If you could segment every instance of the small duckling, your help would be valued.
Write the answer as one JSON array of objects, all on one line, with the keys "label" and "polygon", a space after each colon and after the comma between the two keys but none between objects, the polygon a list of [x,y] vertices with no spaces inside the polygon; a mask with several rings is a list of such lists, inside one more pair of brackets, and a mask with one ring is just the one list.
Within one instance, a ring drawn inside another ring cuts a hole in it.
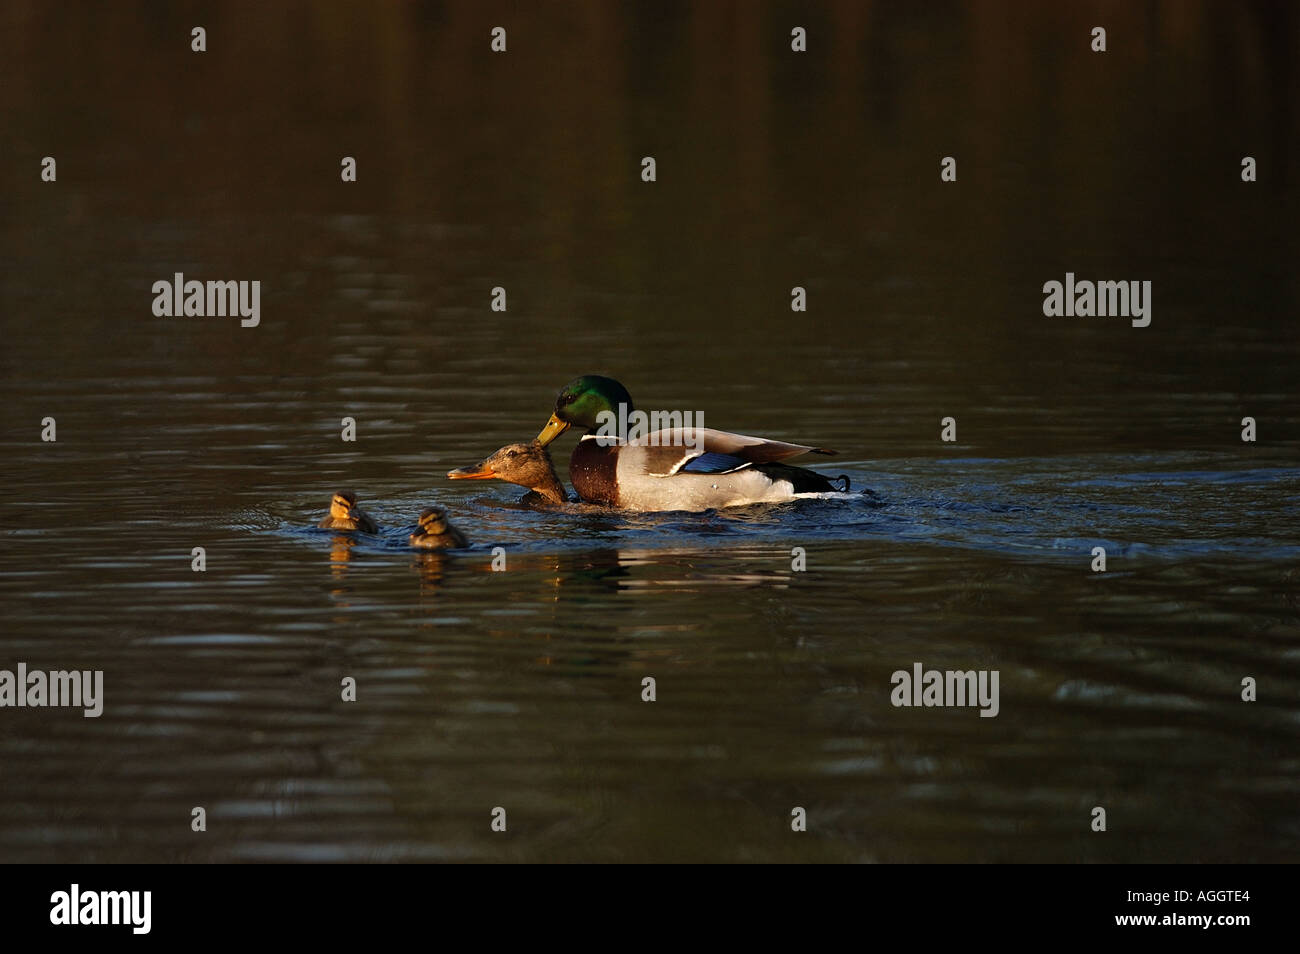
[{"label": "small duckling", "polygon": [[359,531],[375,534],[378,530],[377,524],[357,506],[357,497],[353,491],[340,491],[333,494],[331,501],[329,514],[317,525],[321,528],[327,529]]},{"label": "small duckling", "polygon": [[535,440],[527,444],[519,443],[506,445],[477,465],[450,471],[447,476],[451,479],[498,479],[528,488],[532,492],[523,499],[539,498],[553,504],[565,504],[569,502],[563,485],[556,474],[548,450]]},{"label": "small duckling", "polygon": [[438,507],[424,509],[419,516],[417,530],[409,536],[410,546],[433,549],[454,549],[467,547],[469,543],[465,535],[447,521],[445,509]]}]

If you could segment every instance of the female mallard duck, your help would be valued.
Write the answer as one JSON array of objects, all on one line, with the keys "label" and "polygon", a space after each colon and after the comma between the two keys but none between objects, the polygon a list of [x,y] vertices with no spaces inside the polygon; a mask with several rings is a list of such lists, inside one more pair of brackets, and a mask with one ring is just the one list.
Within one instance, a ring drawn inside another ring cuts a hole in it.
[{"label": "female mallard duck", "polygon": [[848,479],[838,488],[824,475],[778,462],[807,453],[830,454],[834,451],[697,427],[662,429],[626,442],[608,437],[610,421],[630,419],[634,408],[628,391],[616,380],[590,374],[573,380],[557,395],[554,412],[536,440],[543,448],[571,426],[585,431],[570,459],[570,479],[582,500],[611,506],[650,511],[675,510],[697,511],[752,503],[783,501],[804,493],[847,491]]},{"label": "female mallard duck", "polygon": [[378,528],[375,522],[358,507],[356,493],[349,491],[340,491],[333,494],[328,515],[317,525],[321,528],[328,529],[359,531],[376,534]]},{"label": "female mallard duck", "polygon": [[556,474],[549,453],[541,443],[534,441],[528,444],[521,443],[506,445],[478,464],[450,471],[447,476],[451,479],[498,479],[528,488],[530,492],[522,499],[527,503],[566,504],[568,500],[564,487]]},{"label": "female mallard duck", "polygon": [[458,529],[448,522],[445,509],[438,507],[432,507],[426,509],[419,514],[417,530],[409,536],[410,546],[432,549],[452,549],[463,548],[469,545],[466,536]]}]

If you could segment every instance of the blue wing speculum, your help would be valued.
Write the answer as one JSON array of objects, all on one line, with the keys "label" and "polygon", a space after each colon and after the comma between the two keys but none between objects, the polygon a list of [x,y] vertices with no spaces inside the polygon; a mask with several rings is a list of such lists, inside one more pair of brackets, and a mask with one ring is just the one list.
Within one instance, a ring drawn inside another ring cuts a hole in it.
[{"label": "blue wing speculum", "polygon": [[732,472],[752,465],[752,462],[740,456],[715,452],[705,452],[689,460],[679,468],[678,473],[721,474]]}]

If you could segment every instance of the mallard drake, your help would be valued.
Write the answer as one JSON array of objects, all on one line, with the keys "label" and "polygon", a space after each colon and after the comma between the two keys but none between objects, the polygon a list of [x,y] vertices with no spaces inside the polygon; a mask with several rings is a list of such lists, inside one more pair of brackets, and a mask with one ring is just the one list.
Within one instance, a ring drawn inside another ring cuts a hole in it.
[{"label": "mallard drake", "polygon": [[530,492],[523,499],[528,503],[545,501],[554,504],[566,504],[568,500],[565,490],[555,471],[549,453],[540,442],[534,441],[528,444],[520,443],[506,445],[476,465],[450,471],[447,475],[452,480],[473,479],[498,479],[528,488]]},{"label": "mallard drake", "polygon": [[351,491],[340,491],[333,494],[328,515],[317,525],[321,528],[328,529],[357,531],[376,533],[378,528],[375,522],[358,507],[356,494]]},{"label": "mallard drake", "polygon": [[467,547],[469,543],[465,535],[447,520],[446,510],[439,507],[431,507],[422,511],[419,516],[417,529],[409,537],[410,546],[431,549],[454,549]]},{"label": "mallard drake", "polygon": [[778,462],[808,453],[831,455],[835,451],[698,427],[664,428],[624,442],[612,436],[611,421],[626,421],[634,415],[633,401],[625,387],[610,377],[586,375],[571,382],[558,394],[552,415],[535,441],[544,447],[572,426],[585,431],[570,459],[570,478],[579,496],[585,501],[623,508],[650,511],[680,510],[695,511],[754,503],[784,501],[804,493],[822,493],[848,489],[848,478],[840,488],[819,473]]}]

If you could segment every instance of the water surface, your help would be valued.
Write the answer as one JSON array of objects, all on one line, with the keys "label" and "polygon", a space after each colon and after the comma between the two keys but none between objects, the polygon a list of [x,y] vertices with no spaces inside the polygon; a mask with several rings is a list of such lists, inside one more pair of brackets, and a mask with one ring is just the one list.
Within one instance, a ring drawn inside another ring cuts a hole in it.
[{"label": "water surface", "polygon": [[[1086,48],[1096,13],[991,4],[755,6],[393,4],[377,8],[7,4],[0,36],[0,117],[4,130],[0,373],[0,667],[104,669],[105,712],[0,709],[0,859],[15,861],[672,861],[1283,861],[1300,848],[1300,477],[1295,268],[1296,13],[1285,7],[1182,3],[1105,6],[1112,47],[1103,59]],[[585,371],[618,376],[642,406],[703,411],[710,426],[833,447],[859,495],[697,514],[543,513],[517,507],[520,489],[442,476],[542,427],[559,386]],[[262,323],[152,317],[150,285],[174,274],[263,281]],[[1043,318],[1041,286],[1064,275],[1153,281],[1153,322]],[[889,677],[912,666],[1000,671],[1000,711],[894,708]],[[444,504],[474,545],[450,557],[412,552],[402,542],[420,508]],[[315,529],[333,489],[354,488],[384,531],[355,538]],[[803,18],[814,42],[805,56],[788,53],[789,26]],[[487,53],[488,30],[506,17],[507,55]],[[194,18],[208,24],[209,53],[187,50]],[[958,156],[958,183],[938,183],[941,156]],[[58,183],[39,182],[39,158],[58,156]],[[342,155],[358,157],[358,183],[338,182]],[[1260,182],[1239,181],[1243,154],[1259,158]],[[809,312],[790,314],[791,286],[808,289]],[[640,182],[641,156],[658,157],[659,181]],[[508,809],[508,833],[489,831],[492,807]],[[1108,811],[1106,835],[1088,830],[1094,805]],[[508,289],[507,313],[488,309],[492,287]],[[808,832],[790,832],[792,807],[808,810]],[[190,831],[192,807],[207,808],[208,831]],[[1242,678],[1258,680],[1258,702],[1240,701]],[[340,441],[341,418],[357,420],[358,441]],[[57,419],[57,443],[39,440],[45,416]],[[657,679],[657,702],[641,702],[643,677]],[[1242,417],[1256,418],[1258,440],[1241,441]]]}]

